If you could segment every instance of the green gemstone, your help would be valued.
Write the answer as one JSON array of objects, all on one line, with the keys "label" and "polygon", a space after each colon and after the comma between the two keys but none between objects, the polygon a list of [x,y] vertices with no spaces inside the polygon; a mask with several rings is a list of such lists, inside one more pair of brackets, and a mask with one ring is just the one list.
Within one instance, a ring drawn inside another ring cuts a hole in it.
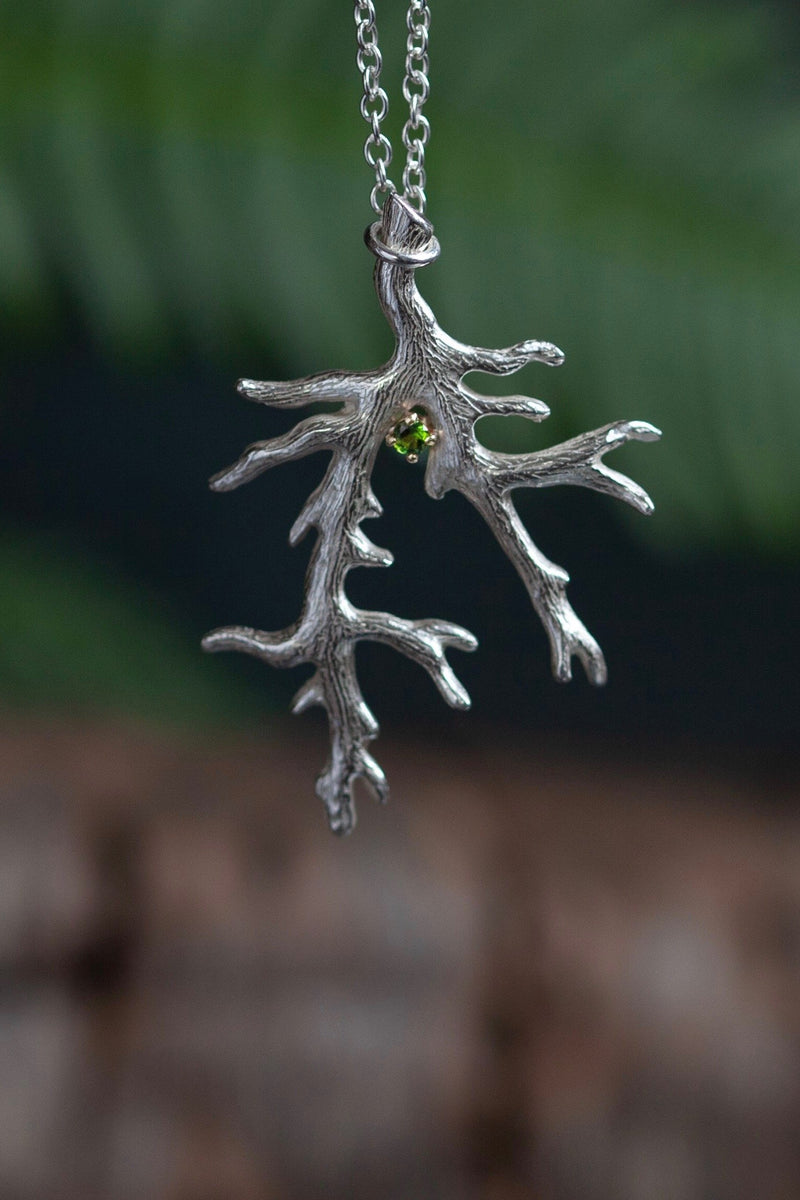
[{"label": "green gemstone", "polygon": [[431,438],[432,432],[423,415],[416,412],[404,418],[395,425],[390,435],[389,443],[396,452],[403,456],[411,456],[418,457]]}]

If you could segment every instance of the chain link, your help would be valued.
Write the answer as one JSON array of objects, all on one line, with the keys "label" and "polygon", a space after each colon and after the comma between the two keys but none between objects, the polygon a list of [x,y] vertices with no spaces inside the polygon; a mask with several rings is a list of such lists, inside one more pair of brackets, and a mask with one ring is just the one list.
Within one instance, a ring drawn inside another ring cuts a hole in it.
[{"label": "chain link", "polygon": [[[430,136],[430,123],[421,111],[430,93],[428,47],[430,20],[429,0],[410,0],[407,15],[407,49],[402,90],[410,111],[402,132],[402,139],[406,152],[406,161],[402,176],[403,196],[423,214],[426,206],[425,150]],[[392,159],[392,146],[380,127],[388,112],[388,98],[380,83],[382,57],[379,49],[374,0],[355,0],[358,51],[357,64],[363,79],[364,91],[359,110],[371,129],[364,146],[365,159],[375,173],[375,183],[370,196],[371,205],[376,212],[381,212],[382,197],[396,189],[387,172]]]}]

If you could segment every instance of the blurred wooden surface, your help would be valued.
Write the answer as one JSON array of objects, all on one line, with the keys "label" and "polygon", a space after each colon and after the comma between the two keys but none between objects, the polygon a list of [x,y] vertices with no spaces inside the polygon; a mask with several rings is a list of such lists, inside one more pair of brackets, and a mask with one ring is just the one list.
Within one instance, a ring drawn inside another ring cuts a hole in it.
[{"label": "blurred wooden surface", "polygon": [[604,760],[579,747],[566,753],[480,737],[456,752],[415,737],[413,748],[381,739],[381,755],[395,790],[387,810],[361,799],[359,827],[344,843],[329,835],[312,789],[323,743],[286,723],[264,738],[194,737],[124,725],[6,721],[0,741],[0,1193],[7,1200],[416,1200],[788,1200],[800,1197],[800,815],[795,781],[736,780],[732,771]]}]

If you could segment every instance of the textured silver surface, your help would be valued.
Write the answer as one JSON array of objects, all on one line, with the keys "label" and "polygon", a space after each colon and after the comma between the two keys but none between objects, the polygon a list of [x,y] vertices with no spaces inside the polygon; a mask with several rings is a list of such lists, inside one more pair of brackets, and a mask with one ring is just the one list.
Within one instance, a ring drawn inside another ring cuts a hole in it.
[{"label": "textured silver surface", "polygon": [[425,408],[438,435],[426,461],[425,488],[434,499],[454,488],[464,494],[485,518],[522,579],[549,636],[554,675],[568,681],[573,654],[580,659],[592,683],[604,683],[607,671],[601,649],[575,614],[566,597],[567,574],[543,555],[531,540],[511,501],[513,488],[575,484],[617,496],[645,514],[653,510],[649,497],[635,482],[605,466],[603,455],[630,440],[653,441],[660,432],[645,421],[618,421],[545,450],[522,454],[497,453],[482,447],[475,436],[474,423],[485,414],[520,414],[541,421],[550,411],[542,401],[519,395],[502,398],[480,395],[462,382],[466,372],[509,374],[534,361],[553,366],[563,363],[563,352],[548,342],[529,340],[506,349],[486,349],[460,344],[443,331],[415,286],[415,266],[430,261],[435,243],[431,225],[403,197],[388,194],[381,219],[366,233],[376,257],[375,284],[383,311],[396,337],[396,351],[385,366],[367,373],[330,372],[291,382],[239,381],[244,396],[277,407],[299,407],[318,401],[341,401],[339,411],[309,416],[284,435],[250,446],[235,464],[211,479],[214,491],[230,491],[272,467],[324,449],[332,454],[324,479],[308,499],[289,535],[293,546],[314,526],[318,534],[308,568],[305,600],[298,621],[278,633],[237,626],[217,629],[202,641],[206,651],[238,649],[281,668],[311,663],[316,669],[294,698],[294,713],[319,704],[328,712],[332,754],[316,785],[334,831],[347,834],[354,826],[353,781],[362,776],[383,801],[389,795],[385,775],[366,748],[379,729],[360,692],[353,654],[358,641],[371,640],[389,645],[425,667],[449,705],[466,710],[471,701],[446,658],[447,649],[475,650],[477,641],[466,629],[439,619],[410,620],[353,607],[345,592],[346,574],[356,566],[390,566],[392,555],[370,542],[360,523],[382,511],[369,483],[376,454],[400,417],[416,405]]}]

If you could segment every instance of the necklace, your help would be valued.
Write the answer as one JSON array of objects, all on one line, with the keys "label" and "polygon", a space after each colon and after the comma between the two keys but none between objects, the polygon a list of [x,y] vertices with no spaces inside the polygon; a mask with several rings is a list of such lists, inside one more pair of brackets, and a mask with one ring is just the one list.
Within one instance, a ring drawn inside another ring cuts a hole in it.
[{"label": "necklace", "polygon": [[348,834],[356,823],[352,788],[359,777],[367,781],[382,802],[389,796],[385,775],[367,748],[379,728],[361,693],[355,670],[355,646],[365,640],[387,644],[426,668],[447,704],[465,710],[471,701],[445,655],[449,649],[475,650],[476,637],[460,626],[438,619],[411,620],[354,607],[345,593],[346,576],[353,567],[391,565],[392,553],[373,544],[361,529],[362,522],[383,512],[370,484],[375,460],[384,443],[412,464],[425,455],[425,490],[435,500],[453,488],[463,493],[485,519],[520,576],[547,633],[555,678],[570,680],[572,656],[578,657],[592,683],[605,683],[606,667],[602,652],[565,597],[568,576],[534,545],[511,500],[513,489],[568,484],[587,487],[622,499],[644,514],[653,511],[648,494],[633,481],[605,465],[604,454],[630,440],[655,441],[660,432],[644,421],[616,421],[545,450],[515,454],[493,452],[480,445],[473,428],[481,416],[520,414],[538,421],[550,414],[546,403],[520,394],[501,398],[479,394],[462,381],[469,371],[508,375],[533,362],[559,366],[565,356],[552,343],[529,339],[505,349],[486,349],[461,343],[443,331],[416,287],[415,272],[438,257],[440,248],[425,212],[425,152],[431,128],[422,110],[429,93],[428,37],[431,17],[428,0],[410,0],[407,16],[408,37],[403,94],[409,109],[402,136],[406,154],[400,194],[388,175],[393,149],[382,128],[389,102],[380,82],[381,62],[373,0],[357,0],[355,7],[359,70],[363,80],[362,115],[370,127],[363,152],[376,178],[369,200],[378,216],[364,236],[375,258],[374,282],[379,301],[397,342],[386,365],[370,372],[333,371],[290,382],[239,381],[241,395],[278,408],[299,408],[320,401],[340,403],[337,411],[308,416],[286,434],[248,447],[237,462],[211,479],[213,491],[230,491],[270,468],[322,450],[332,453],[327,471],[306,502],[288,537],[294,546],[314,527],[317,535],[307,571],[305,596],[300,617],[282,632],[265,632],[239,625],[216,629],[202,641],[206,651],[242,650],[277,668],[311,664],[315,670],[294,698],[294,713],[322,705],[330,721],[331,755],[315,786],[335,833]]}]

